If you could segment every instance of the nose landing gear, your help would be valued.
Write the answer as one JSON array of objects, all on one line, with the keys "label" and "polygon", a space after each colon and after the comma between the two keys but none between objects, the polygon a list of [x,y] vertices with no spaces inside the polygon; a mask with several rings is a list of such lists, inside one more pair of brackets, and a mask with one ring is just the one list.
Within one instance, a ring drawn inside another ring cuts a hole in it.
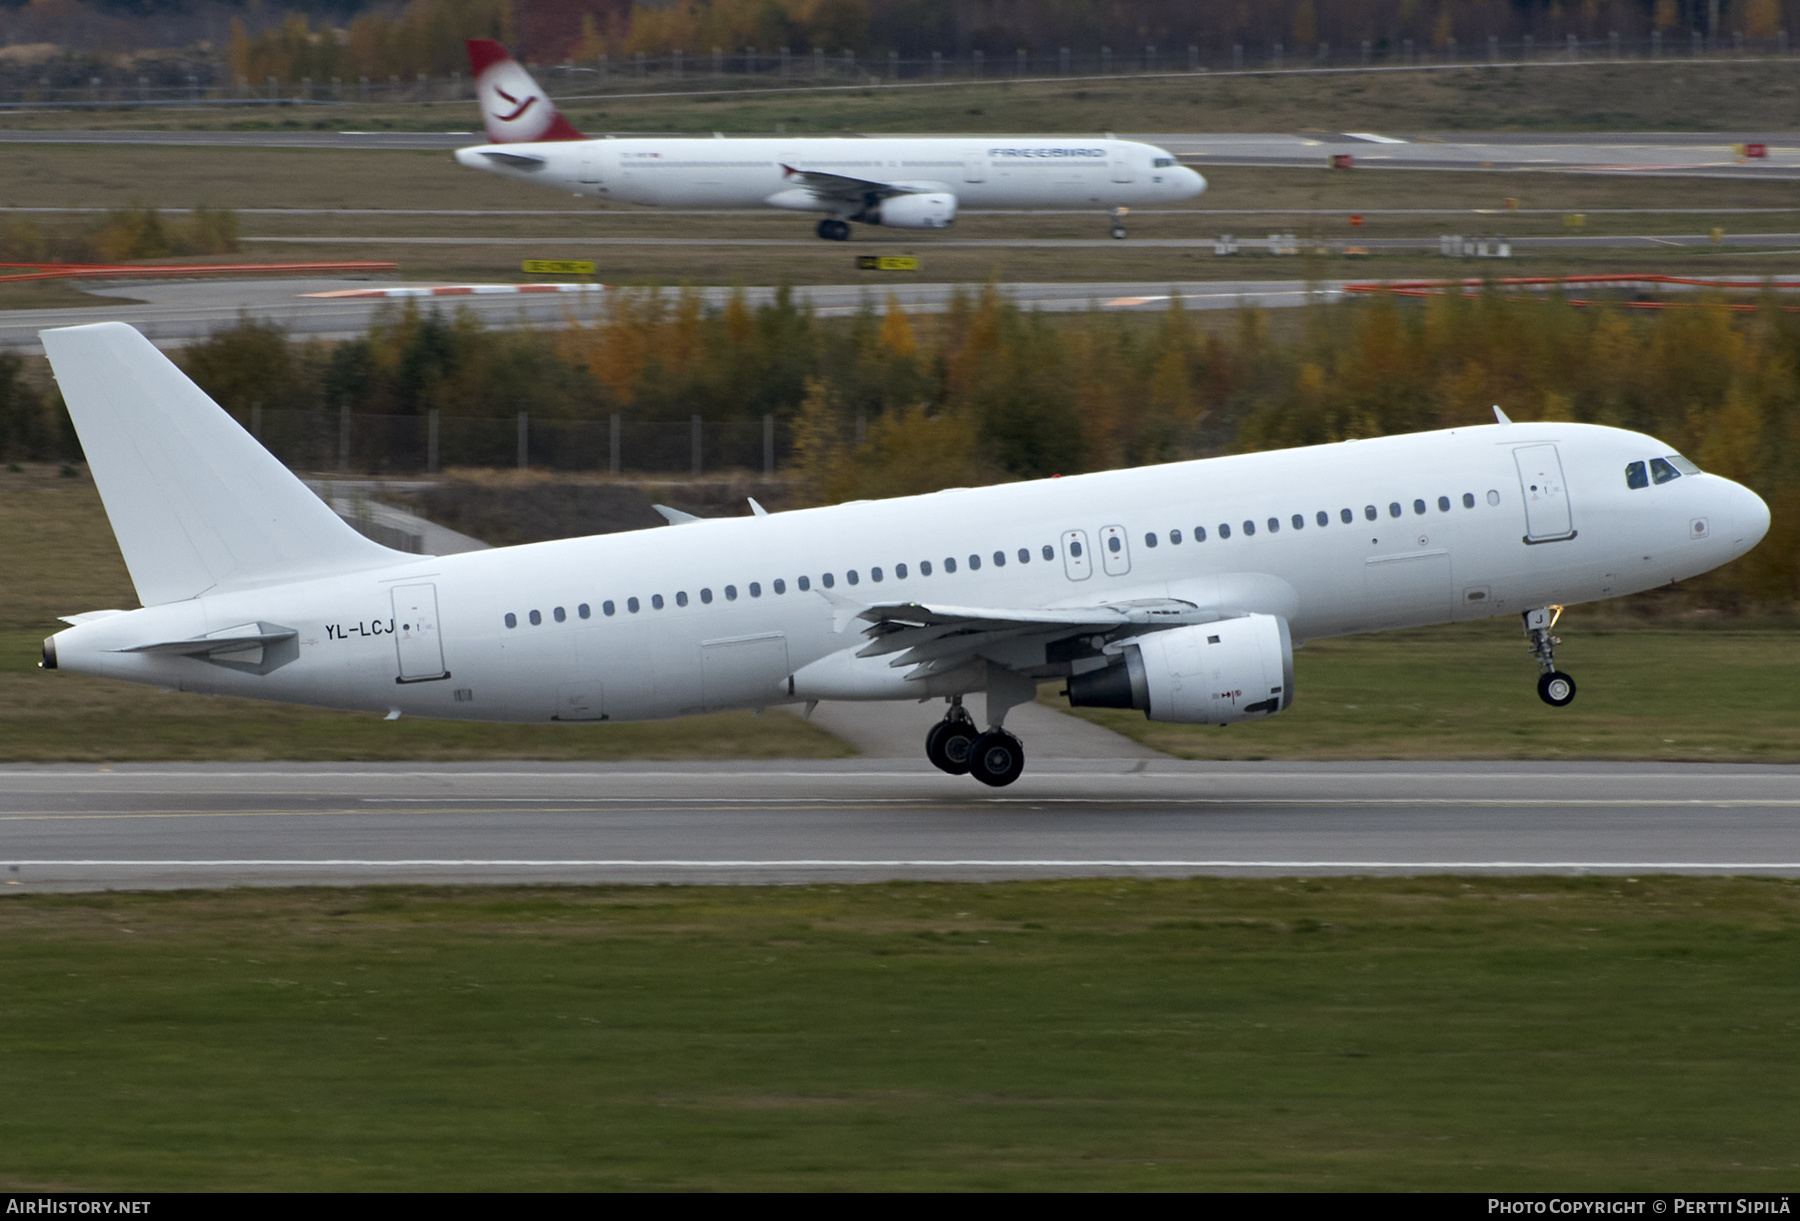
[{"label": "nose landing gear", "polygon": [[1554,707],[1566,707],[1575,698],[1577,687],[1572,677],[1555,669],[1554,647],[1562,642],[1551,634],[1563,610],[1560,605],[1524,611],[1523,616],[1529,647],[1542,670],[1537,685],[1538,696],[1546,703]]},{"label": "nose landing gear", "polygon": [[1116,240],[1122,240],[1128,237],[1124,219],[1129,210],[1127,207],[1120,206],[1111,210],[1111,237]]}]

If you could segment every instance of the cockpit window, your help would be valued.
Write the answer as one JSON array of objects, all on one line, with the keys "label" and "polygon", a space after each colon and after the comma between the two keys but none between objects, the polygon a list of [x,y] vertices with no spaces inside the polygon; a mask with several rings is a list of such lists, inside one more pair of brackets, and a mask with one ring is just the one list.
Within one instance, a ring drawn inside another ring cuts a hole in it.
[{"label": "cockpit window", "polygon": [[1172,157],[1158,157],[1153,159],[1153,167],[1158,168],[1168,168],[1176,165],[1176,160]]},{"label": "cockpit window", "polygon": [[1631,489],[1639,489],[1647,487],[1649,483],[1646,465],[1642,460],[1626,465],[1625,472],[1627,486]]},{"label": "cockpit window", "polygon": [[1669,454],[1666,459],[1668,463],[1675,467],[1680,473],[1688,475],[1698,475],[1703,473],[1695,464],[1678,454]]},{"label": "cockpit window", "polygon": [[1649,463],[1650,474],[1653,482],[1660,485],[1681,477],[1681,472],[1663,458],[1652,458]]}]

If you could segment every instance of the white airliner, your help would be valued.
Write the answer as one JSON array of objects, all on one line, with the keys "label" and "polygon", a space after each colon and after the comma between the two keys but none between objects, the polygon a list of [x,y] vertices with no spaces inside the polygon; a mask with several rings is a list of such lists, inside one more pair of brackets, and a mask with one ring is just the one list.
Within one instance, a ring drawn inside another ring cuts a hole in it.
[{"label": "white airliner", "polygon": [[1102,207],[1111,211],[1113,237],[1124,238],[1128,207],[1190,199],[1205,190],[1205,180],[1161,148],[1113,138],[978,137],[710,139],[682,137],[587,139],[567,121],[530,76],[498,42],[471,39],[467,45],[490,144],[458,150],[458,163],[522,181],[635,204],[689,208],[772,207],[827,214],[816,226],[821,239],[847,240],[851,221],[908,229],[939,229],[953,224],[959,205],[1010,209]]},{"label": "white airliner", "polygon": [[[672,512],[666,528],[428,557],[391,551],[357,534],[135,330],[116,321],[40,332],[143,607],[78,614],[44,644],[44,667],[201,692],[412,716],[517,722],[604,722],[827,700],[948,700],[925,751],[937,767],[1003,786],[1021,774],[1024,748],[1003,726],[1007,711],[1059,678],[1074,705],[1141,709],[1151,720],[1219,724],[1268,718],[1294,700],[1293,649],[1310,638],[1522,613],[1540,665],[1539,694],[1555,706],[1574,698],[1574,681],[1554,667],[1552,627],[1561,605],[1625,595],[1703,573],[1749,551],[1769,529],[1768,506],[1749,489],[1699,469],[1646,434],[1573,423],[1487,425],[795,511],[703,521]],[[984,691],[986,725],[978,728],[962,701]]]}]

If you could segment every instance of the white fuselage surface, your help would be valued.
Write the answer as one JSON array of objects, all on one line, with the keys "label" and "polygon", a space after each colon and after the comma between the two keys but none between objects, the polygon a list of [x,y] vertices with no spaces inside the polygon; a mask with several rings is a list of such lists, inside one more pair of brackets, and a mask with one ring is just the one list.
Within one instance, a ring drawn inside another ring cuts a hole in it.
[{"label": "white fuselage surface", "polygon": [[[1104,640],[1060,636],[1052,621],[1063,607],[1073,623],[1098,608],[1190,608],[1174,623],[1262,614],[1284,620],[1295,644],[1318,637],[1480,618],[1628,594],[1700,574],[1749,550],[1768,528],[1767,506],[1739,484],[1692,470],[1646,486],[1628,486],[1627,467],[1669,454],[1668,446],[1640,433],[1569,423],[1514,422],[691,524],[437,557],[377,556],[356,572],[215,592],[81,621],[48,641],[46,659],[66,670],[194,691],[411,715],[491,721],[626,721],[823,698],[918,698],[980,689],[995,666],[1037,682],[1104,663]],[[1036,630],[990,631],[978,650],[986,671],[963,666],[923,681],[883,657],[860,657],[869,606],[923,607],[989,624],[1029,611],[1041,616]],[[293,639],[206,657],[137,650],[257,625]],[[1112,641],[1154,630],[1141,616],[1109,632]]]}]

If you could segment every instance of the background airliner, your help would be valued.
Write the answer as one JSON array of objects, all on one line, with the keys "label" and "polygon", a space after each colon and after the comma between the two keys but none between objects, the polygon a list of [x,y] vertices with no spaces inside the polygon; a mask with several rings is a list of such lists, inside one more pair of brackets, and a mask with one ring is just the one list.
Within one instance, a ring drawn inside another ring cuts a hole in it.
[{"label": "background airliner", "polygon": [[[1574,681],[1555,668],[1551,630],[1562,604],[1614,597],[1696,575],[1744,554],[1767,533],[1770,511],[1753,491],[1698,469],[1649,435],[1572,423],[1489,425],[877,501],[432,557],[393,552],[357,534],[135,330],[119,322],[40,332],[143,608],[87,611],[45,642],[42,666],[192,691],[400,714],[473,720],[599,722],[828,699],[947,699],[949,712],[927,737],[926,754],[941,769],[1003,786],[1021,774],[1024,750],[1003,721],[1046,680],[1064,679],[1072,704],[1142,709],[1152,720],[1219,724],[1274,716],[1294,700],[1293,650],[1308,638],[1521,613],[1539,660],[1539,695],[1555,706],[1574,699]],[[985,692],[985,727],[976,726],[962,699]]]},{"label": "background airliner", "polygon": [[1112,236],[1123,239],[1128,207],[1189,199],[1205,190],[1204,178],[1155,146],[1110,138],[985,137],[712,139],[678,138],[587,139],[562,116],[527,72],[496,41],[471,39],[467,45],[490,144],[458,150],[458,163],[523,181],[629,203],[686,208],[766,206],[827,214],[816,226],[820,238],[847,240],[851,221],[913,230],[950,226],[960,205],[1016,209],[1100,207],[1112,211]]}]

